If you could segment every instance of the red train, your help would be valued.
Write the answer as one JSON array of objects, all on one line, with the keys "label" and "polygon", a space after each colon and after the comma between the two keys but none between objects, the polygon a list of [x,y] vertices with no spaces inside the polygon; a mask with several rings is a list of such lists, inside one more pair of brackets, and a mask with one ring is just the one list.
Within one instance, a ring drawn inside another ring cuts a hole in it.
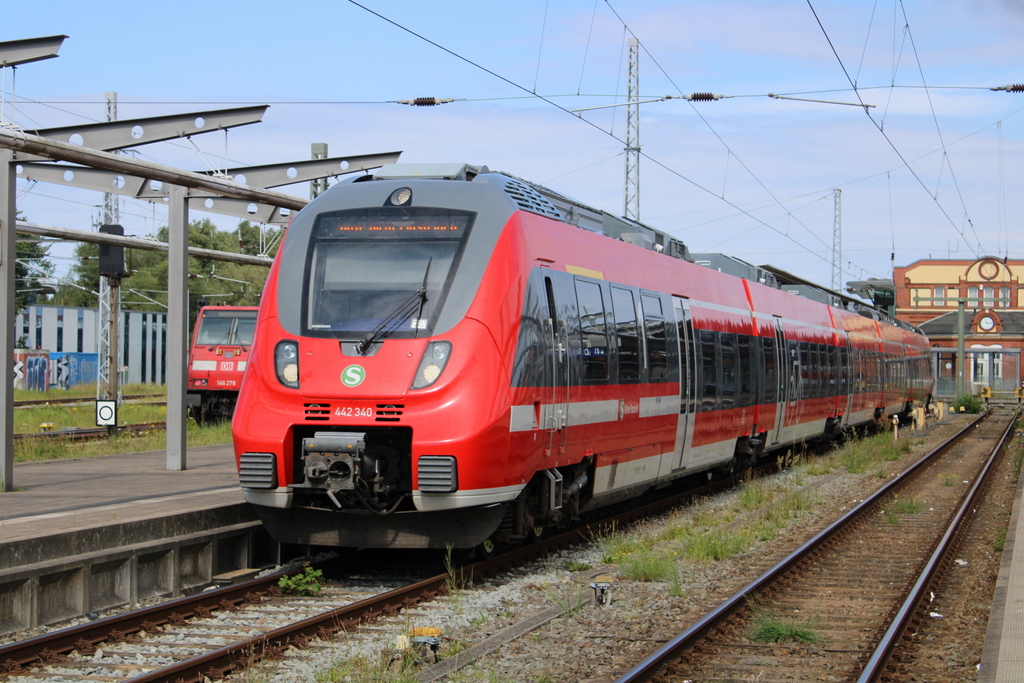
[{"label": "red train", "polygon": [[384,167],[372,176],[334,186],[295,217],[269,276],[259,313],[257,340],[232,424],[242,490],[277,541],[353,547],[472,547],[531,536],[593,508],[630,497],[692,473],[744,467],[756,458],[798,442],[897,414],[928,398],[932,387],[928,340],[915,329],[836,296],[830,305],[759,283],[760,268],[741,278],[690,262],[683,243],[648,227],[582,205],[552,191],[486,168],[445,165]]},{"label": "red train", "polygon": [[206,306],[200,309],[194,329],[192,342],[189,352],[187,396],[187,404],[193,416],[200,422],[230,419],[233,412],[253,341],[258,307]]}]

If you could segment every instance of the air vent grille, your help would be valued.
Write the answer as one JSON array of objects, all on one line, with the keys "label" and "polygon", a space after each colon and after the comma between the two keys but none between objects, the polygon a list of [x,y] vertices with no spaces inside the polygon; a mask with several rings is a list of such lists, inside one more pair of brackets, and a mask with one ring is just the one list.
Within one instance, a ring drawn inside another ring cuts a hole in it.
[{"label": "air vent grille", "polygon": [[404,404],[377,404],[375,412],[375,421],[382,422],[399,422],[404,410]]},{"label": "air vent grille", "polygon": [[554,218],[560,220],[564,220],[562,215],[552,203],[534,188],[514,178],[505,177],[505,190],[523,210]]},{"label": "air vent grille", "polygon": [[418,488],[421,493],[451,493],[458,490],[457,466],[455,456],[435,456],[425,455],[418,458]]},{"label": "air vent grille", "polygon": [[239,469],[240,485],[245,488],[258,489],[273,489],[277,487],[276,468],[276,459],[273,453],[243,453],[240,458]]},{"label": "air vent grille", "polygon": [[324,421],[328,420],[331,412],[331,408],[330,404],[324,403],[308,403],[304,405],[305,420],[310,421]]}]

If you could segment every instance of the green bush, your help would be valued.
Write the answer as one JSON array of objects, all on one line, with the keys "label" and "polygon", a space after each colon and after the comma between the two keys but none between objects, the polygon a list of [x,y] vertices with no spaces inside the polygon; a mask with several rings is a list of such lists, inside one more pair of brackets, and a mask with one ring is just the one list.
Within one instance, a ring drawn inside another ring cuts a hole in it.
[{"label": "green bush", "polygon": [[972,394],[962,394],[957,397],[952,406],[956,412],[960,412],[963,407],[963,412],[975,414],[984,411],[984,403],[979,397]]},{"label": "green bush", "polygon": [[288,593],[303,596],[309,596],[317,594],[321,590],[322,578],[322,571],[313,568],[306,564],[303,571],[289,576],[282,576],[278,582],[278,588]]}]

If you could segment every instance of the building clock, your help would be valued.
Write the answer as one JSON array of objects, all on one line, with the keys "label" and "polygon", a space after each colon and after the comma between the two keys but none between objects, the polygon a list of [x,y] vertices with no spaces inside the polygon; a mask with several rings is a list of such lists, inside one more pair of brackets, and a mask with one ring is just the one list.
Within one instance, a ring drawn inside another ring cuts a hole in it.
[{"label": "building clock", "polygon": [[991,331],[995,327],[995,323],[994,319],[990,316],[987,315],[982,317],[979,321],[979,327],[984,331]]}]

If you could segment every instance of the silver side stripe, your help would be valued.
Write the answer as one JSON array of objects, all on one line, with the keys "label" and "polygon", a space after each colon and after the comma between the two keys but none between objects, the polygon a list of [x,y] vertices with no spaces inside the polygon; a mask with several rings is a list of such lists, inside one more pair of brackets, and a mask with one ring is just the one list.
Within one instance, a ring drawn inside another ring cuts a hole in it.
[{"label": "silver side stripe", "polygon": [[569,407],[569,426],[576,426],[616,421],[619,419],[619,400],[608,400],[572,403]]},{"label": "silver side stripe", "polygon": [[656,396],[652,397],[644,397],[640,399],[640,404],[639,417],[648,417],[670,415],[678,413],[680,408],[680,400],[679,396]]},{"label": "silver side stripe", "polygon": [[[579,426],[620,421],[629,411],[625,402],[617,399],[571,402],[568,406],[568,426]],[[540,407],[540,420],[537,419],[537,408],[533,405],[516,405],[511,407],[510,422],[510,432],[520,432],[538,429],[549,429],[555,427],[557,410],[565,408],[564,404],[555,405],[543,403]],[[635,404],[632,411],[642,418],[678,414],[680,404],[678,395],[641,397],[638,408]]]}]

